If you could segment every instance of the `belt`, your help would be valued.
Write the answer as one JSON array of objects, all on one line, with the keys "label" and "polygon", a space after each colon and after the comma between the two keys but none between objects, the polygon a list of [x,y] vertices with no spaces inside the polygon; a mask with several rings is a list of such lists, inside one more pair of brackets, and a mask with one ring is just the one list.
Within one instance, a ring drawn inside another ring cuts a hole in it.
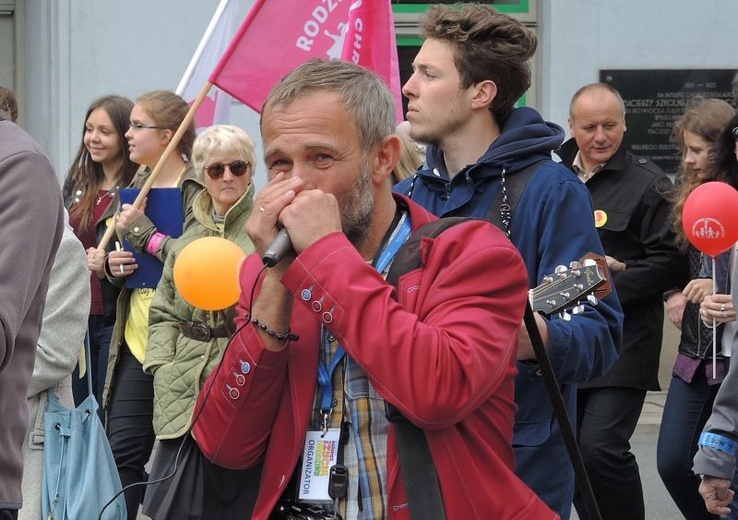
[{"label": "belt", "polygon": [[231,335],[226,326],[212,328],[208,326],[205,323],[188,321],[186,322],[180,322],[179,325],[180,332],[185,336],[192,339],[200,341],[208,341],[213,338],[226,338]]}]

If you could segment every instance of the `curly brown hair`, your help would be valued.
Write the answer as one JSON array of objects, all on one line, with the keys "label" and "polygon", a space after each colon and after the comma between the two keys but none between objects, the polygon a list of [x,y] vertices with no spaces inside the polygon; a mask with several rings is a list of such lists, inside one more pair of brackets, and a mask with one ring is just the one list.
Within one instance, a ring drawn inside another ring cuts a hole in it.
[{"label": "curly brown hair", "polygon": [[717,99],[704,99],[697,102],[690,108],[675,122],[672,132],[672,141],[678,146],[683,156],[686,152],[684,140],[684,132],[688,131],[696,134],[706,141],[709,147],[709,164],[707,169],[709,174],[707,179],[701,179],[696,175],[682,162],[674,191],[673,202],[674,227],[677,245],[683,250],[687,249],[689,243],[682,227],[682,211],[686,200],[694,189],[705,182],[713,180],[726,180],[728,172],[716,164],[716,147],[719,143],[722,135],[735,113],[733,107],[727,102]]},{"label": "curly brown hair", "polygon": [[521,22],[510,16],[499,12],[488,5],[471,3],[460,5],[435,5],[429,9],[420,22],[421,35],[425,38],[430,38],[449,43],[454,50],[455,65],[461,77],[462,89],[485,80],[492,80],[497,86],[498,92],[490,108],[495,120],[499,125],[507,117],[517,100],[531,87],[531,74],[529,61],[535,52],[538,44],[536,35]]}]

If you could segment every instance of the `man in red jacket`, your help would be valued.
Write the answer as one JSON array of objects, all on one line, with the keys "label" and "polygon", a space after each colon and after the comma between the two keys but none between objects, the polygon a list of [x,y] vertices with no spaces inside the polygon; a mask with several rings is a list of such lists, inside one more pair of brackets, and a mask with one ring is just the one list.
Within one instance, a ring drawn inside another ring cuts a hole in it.
[{"label": "man in red jacket", "polygon": [[[314,60],[296,69],[272,90],[262,112],[261,130],[270,181],[258,196],[247,228],[258,253],[263,254],[282,227],[288,231],[295,249],[262,275],[261,255],[250,256],[241,267],[240,329],[210,380],[213,392],[203,392],[197,406],[201,411],[193,432],[204,453],[217,464],[232,468],[264,467],[253,519],[267,519],[280,501],[305,499],[329,515],[336,511],[345,519],[410,519],[406,483],[415,477],[399,464],[395,427],[386,418],[384,401],[394,405],[427,438],[447,520],[557,518],[515,475],[511,443],[514,413],[513,384],[517,335],[526,300],[527,276],[521,257],[500,231],[483,221],[468,221],[420,242],[421,267],[400,277],[396,289],[384,279],[394,256],[413,230],[436,218],[409,200],[392,194],[390,176],[399,156],[393,100],[381,78],[348,62]],[[347,471],[346,494],[331,484],[330,467]]]}]

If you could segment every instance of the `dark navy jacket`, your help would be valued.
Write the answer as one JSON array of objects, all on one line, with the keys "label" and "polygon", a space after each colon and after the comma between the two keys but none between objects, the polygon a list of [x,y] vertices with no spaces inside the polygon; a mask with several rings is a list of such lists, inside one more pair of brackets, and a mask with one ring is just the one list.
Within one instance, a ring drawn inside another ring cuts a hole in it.
[{"label": "dark navy jacket", "polygon": [[[557,266],[579,259],[589,252],[604,253],[594,225],[593,206],[586,186],[567,168],[551,160],[551,152],[558,149],[563,141],[563,130],[557,125],[545,122],[535,110],[525,107],[513,110],[502,126],[501,134],[477,163],[466,167],[450,180],[445,168],[442,151],[433,145],[429,145],[426,160],[429,167],[395,186],[397,192],[410,195],[412,199],[439,216],[460,216],[485,217],[499,189],[502,168],[509,177],[529,165],[544,160],[529,180],[519,200],[510,224],[511,238],[524,258],[532,286],[538,285],[546,275],[553,273]],[[569,516],[574,488],[573,470],[538,366],[532,362],[519,362],[516,383],[516,402],[519,408],[516,417],[514,442],[517,474],[564,519]],[[558,318],[550,319],[548,352],[572,420],[576,417],[576,384],[600,376],[615,362],[622,335],[622,310],[615,294],[611,294],[594,307],[587,305],[584,312],[565,322]],[[490,266],[490,275],[494,277],[494,266]]]}]

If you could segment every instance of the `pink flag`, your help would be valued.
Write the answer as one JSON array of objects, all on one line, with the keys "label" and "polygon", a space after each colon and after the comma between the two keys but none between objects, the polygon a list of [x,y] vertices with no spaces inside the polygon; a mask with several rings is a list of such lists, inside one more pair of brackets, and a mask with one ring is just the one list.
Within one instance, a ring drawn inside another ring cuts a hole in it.
[{"label": "pink flag", "polygon": [[282,77],[307,60],[318,57],[333,59],[345,58],[373,70],[386,80],[401,108],[399,71],[394,29],[390,0],[258,0],[210,77],[209,81],[259,113],[270,90]]},{"label": "pink flag", "polygon": [[[235,19],[236,13],[236,0],[221,0],[219,5],[204,34],[175,92],[180,95],[191,105],[197,97],[212,71],[227,48],[234,35],[236,27]],[[198,128],[229,122],[230,112],[231,96],[216,88],[212,88],[199,107],[195,117],[196,124]]]},{"label": "pink flag", "polygon": [[401,84],[399,74],[399,64],[391,6],[389,1],[359,0],[353,2],[349,8],[349,22],[341,56],[342,60],[351,61],[375,72],[386,80],[395,98],[398,122],[403,119],[403,111],[401,93]]}]

